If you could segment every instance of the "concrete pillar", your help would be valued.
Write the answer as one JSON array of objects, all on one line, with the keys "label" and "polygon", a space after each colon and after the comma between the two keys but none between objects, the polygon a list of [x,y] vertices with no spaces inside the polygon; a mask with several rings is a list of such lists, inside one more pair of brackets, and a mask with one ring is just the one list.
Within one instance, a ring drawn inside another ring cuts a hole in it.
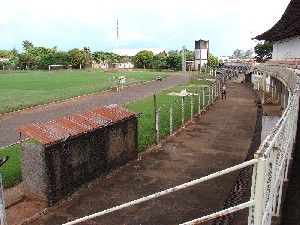
[{"label": "concrete pillar", "polygon": [[262,92],[263,90],[262,97],[262,104],[265,104],[266,102],[266,76],[267,76],[265,72],[264,71],[262,78],[263,76],[263,82],[262,80],[263,85]]},{"label": "concrete pillar", "polygon": [[270,80],[271,90],[272,102],[274,99],[275,93],[274,88],[275,90],[275,80],[271,75]]},{"label": "concrete pillar", "polygon": [[285,87],[285,109],[288,105],[289,96],[289,92],[288,88]]},{"label": "concrete pillar", "polygon": [[285,102],[285,89],[283,84],[281,82],[281,106],[284,110],[285,106],[284,108]]},{"label": "concrete pillar", "polygon": [[281,83],[278,79],[277,86],[277,88],[278,92],[277,90],[278,96],[278,104],[281,104],[281,90],[282,92],[281,87]]},{"label": "concrete pillar", "polygon": [[276,83],[278,83],[276,78],[274,78],[274,100],[277,100],[278,99],[278,95],[277,90],[278,92],[277,88],[278,90],[277,86],[278,84]]},{"label": "concrete pillar", "polygon": [[281,83],[278,79],[277,81],[277,91],[278,89],[277,94],[277,99],[280,105],[281,98],[280,100],[281,94]]}]

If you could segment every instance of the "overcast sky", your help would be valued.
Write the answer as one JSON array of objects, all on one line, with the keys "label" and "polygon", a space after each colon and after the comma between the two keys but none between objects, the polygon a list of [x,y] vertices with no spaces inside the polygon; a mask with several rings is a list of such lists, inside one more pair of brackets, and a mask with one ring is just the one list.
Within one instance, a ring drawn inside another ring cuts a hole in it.
[{"label": "overcast sky", "polygon": [[194,41],[199,39],[210,40],[210,52],[215,55],[231,55],[235,49],[247,50],[256,44],[251,38],[269,29],[280,19],[290,0],[189,0],[185,1],[171,0],[107,0],[103,1],[97,0],[86,0],[82,1],[72,0],[53,0],[49,1],[35,0],[5,0],[1,2],[0,15],[0,49],[11,49],[15,48],[22,50],[22,41],[27,39],[37,46],[51,47],[56,46],[62,50],[68,50],[75,47],[82,48],[87,45],[93,51],[103,50],[108,51],[117,47],[116,21],[119,20],[119,48],[162,48],[167,50],[178,49],[185,45],[188,49],[194,49]]}]

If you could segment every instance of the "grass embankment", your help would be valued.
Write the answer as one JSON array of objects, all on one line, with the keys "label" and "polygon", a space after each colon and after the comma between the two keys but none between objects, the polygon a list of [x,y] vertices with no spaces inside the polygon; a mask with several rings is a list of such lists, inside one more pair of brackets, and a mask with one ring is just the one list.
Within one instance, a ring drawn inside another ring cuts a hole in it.
[{"label": "grass embankment", "polygon": [[[206,85],[212,82],[195,80],[190,82],[187,86],[177,86],[173,88],[166,90],[156,94],[157,103],[157,107],[161,107],[160,114],[160,136],[161,138],[165,137],[170,134],[170,107],[173,103],[173,130],[177,129],[181,126],[182,110],[181,101],[181,97],[177,96],[172,96],[168,93],[175,92],[179,93],[181,90],[186,89],[190,93],[200,93],[201,98],[200,105],[202,105],[202,89],[199,85]],[[141,100],[127,104],[124,107],[130,110],[139,114],[138,132],[139,148],[140,152],[145,150],[149,146],[155,142],[156,135],[154,119],[154,98],[152,95]],[[191,97],[187,96],[189,97],[185,97],[185,122],[191,118]],[[199,101],[198,96],[193,96],[193,114],[197,114],[199,107]],[[207,105],[208,99],[205,100],[205,105]]]},{"label": "grass embankment", "polygon": [[21,181],[22,177],[21,176],[21,163],[20,152],[20,148],[18,144],[11,146],[0,150],[0,158],[1,158],[5,156],[9,156],[9,160],[3,164],[0,168],[0,172],[3,182],[4,187],[9,187],[13,186]]},{"label": "grass embankment", "polygon": [[[169,114],[170,106],[173,102],[173,126],[175,131],[181,124],[181,97],[167,95],[171,92],[179,92],[186,88],[187,92],[202,93],[202,87],[199,85],[206,85],[211,83],[207,81],[203,81],[195,80],[185,86],[179,86],[157,93],[157,106],[159,107],[163,106],[160,112],[160,133],[161,138],[166,137],[170,133],[169,126]],[[154,106],[153,99],[153,95],[125,105],[124,107],[139,114],[138,133],[139,151],[141,152],[155,142]],[[0,173],[2,177],[5,187],[10,187],[21,181],[21,165],[19,144],[0,150],[0,157],[7,155],[11,158],[0,168]],[[185,121],[191,118],[191,97],[185,97]],[[198,96],[193,96],[193,112],[195,115],[198,111],[199,105]],[[206,97],[205,106],[208,100]],[[201,99],[201,105],[202,103],[202,97]]]},{"label": "grass embankment", "polygon": [[97,92],[109,89],[114,88],[118,85],[118,80],[114,77],[122,76],[126,76],[126,84],[138,83],[144,81],[156,79],[158,76],[165,77],[171,74],[165,72],[137,71],[111,72],[107,72],[96,70],[72,70],[68,71],[33,71],[4,73],[0,73],[0,114],[52,102],[66,99],[78,96]]}]

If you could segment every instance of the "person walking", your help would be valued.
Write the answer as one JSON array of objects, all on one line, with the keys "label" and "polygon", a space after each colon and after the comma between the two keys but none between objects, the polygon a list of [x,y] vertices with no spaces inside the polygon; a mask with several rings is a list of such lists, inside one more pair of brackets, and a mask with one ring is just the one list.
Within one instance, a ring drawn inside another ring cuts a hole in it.
[{"label": "person walking", "polygon": [[223,84],[221,94],[221,99],[223,99],[223,96],[226,100],[226,95],[227,89],[225,85],[226,84]]}]

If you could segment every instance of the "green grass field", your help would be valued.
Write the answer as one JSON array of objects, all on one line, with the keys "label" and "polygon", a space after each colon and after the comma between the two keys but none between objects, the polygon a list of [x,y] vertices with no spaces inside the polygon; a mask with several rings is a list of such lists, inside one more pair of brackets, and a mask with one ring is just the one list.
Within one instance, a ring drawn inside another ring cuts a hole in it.
[{"label": "green grass field", "polygon": [[117,81],[114,77],[121,76],[127,76],[126,84],[137,83],[144,81],[155,79],[159,76],[164,77],[169,75],[169,73],[163,72],[153,72],[140,70],[138,71],[112,72],[105,72],[97,70],[71,70],[69,71],[36,71],[24,72],[0,73],[0,114],[46,103],[66,99],[77,96],[101,91],[116,87]]},{"label": "green grass field", "polygon": [[[181,97],[168,95],[171,92],[179,92],[186,88],[187,92],[198,93],[202,93],[202,89],[199,85],[207,85],[212,82],[195,80],[190,82],[187,86],[177,86],[161,92],[156,94],[157,102],[157,107],[162,107],[160,114],[160,134],[161,138],[163,138],[170,134],[170,106],[173,102],[173,130],[178,129],[181,125],[182,112],[181,101]],[[127,104],[124,107],[130,110],[139,114],[138,134],[139,150],[141,152],[155,142],[156,133],[155,129],[154,116],[154,96],[150,96],[138,101]],[[185,97],[185,122],[191,118],[191,97]],[[192,97],[193,107],[193,114],[197,114],[199,107],[199,100],[197,96]],[[207,105],[208,99],[205,100],[205,105]],[[200,104],[202,104],[202,98]]]},{"label": "green grass field", "polygon": [[[167,95],[171,92],[179,92],[183,89],[187,89],[188,92],[201,93],[202,89],[199,85],[206,85],[211,83],[207,81],[203,81],[195,80],[185,86],[179,86],[157,93],[157,106],[159,107],[163,106],[161,113],[161,119],[160,126],[161,138],[166,137],[169,133],[169,107],[172,103],[174,104],[173,113],[174,121],[173,119],[174,129],[175,130],[181,126],[181,97]],[[124,107],[139,114],[138,133],[139,151],[141,152],[155,142],[154,108],[153,100],[153,96],[149,96],[137,101],[125,105]],[[7,155],[11,158],[0,168],[0,172],[5,187],[10,187],[21,181],[21,165],[19,144],[0,150],[0,157]],[[191,118],[191,101],[190,97],[186,97],[185,112],[185,121]],[[195,115],[198,111],[198,97],[194,96],[193,99],[193,111]],[[205,105],[209,102],[206,98]]]},{"label": "green grass field", "polygon": [[21,170],[21,165],[20,148],[18,144],[0,150],[0,158],[1,158],[5,156],[9,156],[9,160],[0,167],[0,172],[3,182],[4,187],[9,187],[13,186],[21,181],[22,177]]}]

